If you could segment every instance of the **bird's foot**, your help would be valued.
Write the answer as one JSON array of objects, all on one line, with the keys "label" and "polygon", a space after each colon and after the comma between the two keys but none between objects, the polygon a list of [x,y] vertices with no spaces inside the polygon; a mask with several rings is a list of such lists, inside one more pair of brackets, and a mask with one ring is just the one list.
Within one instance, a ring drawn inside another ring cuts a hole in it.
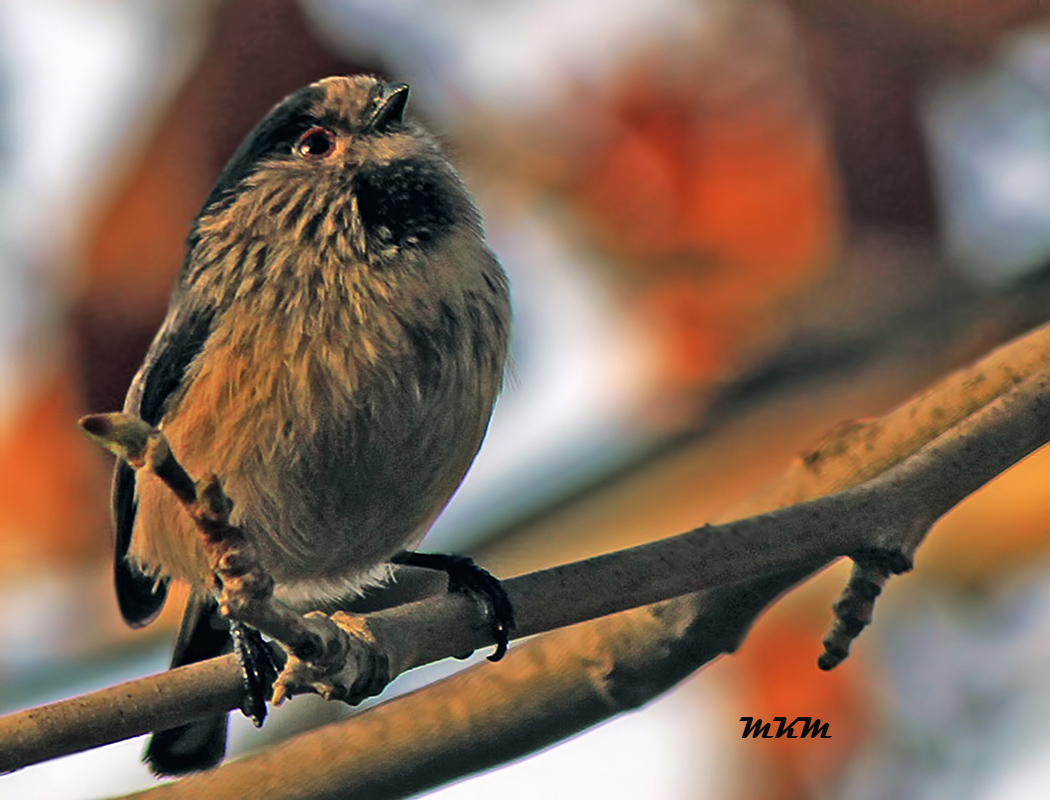
[{"label": "bird's foot", "polygon": [[515,617],[513,607],[507,594],[499,580],[467,556],[448,554],[431,554],[405,551],[395,558],[395,563],[443,571],[448,575],[449,591],[464,592],[485,600],[491,613],[496,650],[487,658],[491,661],[499,661],[507,652],[510,636],[515,627]]},{"label": "bird's foot", "polygon": [[237,622],[230,622],[235,651],[240,661],[245,688],[245,700],[241,708],[242,713],[251,719],[255,727],[261,727],[267,714],[266,703],[272,696],[274,683],[280,670],[274,658],[273,652],[260,633],[250,626]]},{"label": "bird's foot", "polygon": [[329,700],[339,700],[354,705],[379,694],[392,680],[389,657],[380,649],[365,617],[338,611],[329,616],[322,612],[309,612],[303,619],[317,634],[323,645],[313,658],[291,652],[274,688],[273,704],[280,705],[286,698],[305,693],[315,693]]}]

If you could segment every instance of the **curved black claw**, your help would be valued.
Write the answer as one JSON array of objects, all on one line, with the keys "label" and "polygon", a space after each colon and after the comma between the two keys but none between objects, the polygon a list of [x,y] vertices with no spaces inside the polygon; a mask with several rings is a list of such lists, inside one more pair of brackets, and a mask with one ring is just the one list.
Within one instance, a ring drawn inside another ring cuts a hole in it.
[{"label": "curved black claw", "polygon": [[267,714],[266,701],[272,697],[273,685],[279,672],[271,650],[258,631],[246,624],[231,621],[230,628],[236,652],[240,661],[245,688],[245,701],[241,708],[242,713],[251,719],[255,727],[261,727]]},{"label": "curved black claw", "polygon": [[395,558],[395,563],[443,571],[449,577],[449,591],[463,592],[483,597],[487,602],[491,611],[496,649],[494,653],[487,657],[491,662],[499,661],[507,652],[510,636],[515,627],[515,617],[513,607],[507,594],[499,580],[467,556],[448,554],[430,554],[406,551]]}]

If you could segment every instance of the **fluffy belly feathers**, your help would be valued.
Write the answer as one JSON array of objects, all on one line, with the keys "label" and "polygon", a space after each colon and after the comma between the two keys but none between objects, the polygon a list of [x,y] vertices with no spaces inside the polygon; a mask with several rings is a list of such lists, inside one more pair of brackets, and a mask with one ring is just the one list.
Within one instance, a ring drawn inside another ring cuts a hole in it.
[{"label": "fluffy belly feathers", "polygon": [[[481,444],[501,376],[486,374],[464,354],[441,365],[440,379],[423,386],[418,371],[419,354],[408,345],[372,365],[349,348],[332,348],[330,339],[269,341],[220,331],[212,336],[192,368],[188,389],[174,403],[160,423],[177,457],[194,479],[216,474],[234,505],[231,522],[242,527],[259,549],[261,560],[286,596],[302,602],[355,591],[385,578],[389,557],[418,543],[458,486]],[[138,509],[130,554],[147,572],[169,575],[202,587],[209,571],[195,528],[170,491],[154,477],[140,474],[137,490]]]}]

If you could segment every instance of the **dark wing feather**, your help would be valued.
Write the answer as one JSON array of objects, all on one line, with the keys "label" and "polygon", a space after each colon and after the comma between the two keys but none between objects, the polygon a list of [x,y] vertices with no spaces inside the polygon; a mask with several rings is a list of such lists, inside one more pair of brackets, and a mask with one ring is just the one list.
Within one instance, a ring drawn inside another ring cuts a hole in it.
[{"label": "dark wing feather", "polygon": [[[151,425],[159,424],[173,396],[178,394],[184,377],[193,360],[201,350],[210,333],[214,312],[206,308],[188,308],[177,293],[172,303],[168,316],[155,338],[143,364],[131,385],[124,407],[125,412],[136,414]],[[131,540],[136,512],[135,489],[135,472],[122,462],[117,465],[113,481],[112,500],[115,534],[114,580],[119,607],[126,622],[133,627],[140,627],[152,621],[163,607],[167,592],[167,582],[145,574],[126,559]]]}]

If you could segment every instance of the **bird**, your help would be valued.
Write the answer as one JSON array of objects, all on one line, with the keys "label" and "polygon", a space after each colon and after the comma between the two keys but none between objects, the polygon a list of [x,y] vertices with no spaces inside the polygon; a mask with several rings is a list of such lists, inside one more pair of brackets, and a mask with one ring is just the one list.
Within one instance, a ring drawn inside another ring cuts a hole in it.
[{"label": "bird", "polygon": [[[243,530],[275,584],[274,598],[304,613],[389,581],[395,563],[457,569],[462,557],[412,553],[465,477],[485,436],[507,365],[511,325],[509,279],[485,240],[481,216],[464,182],[437,140],[406,113],[409,85],[366,75],[328,77],[284,97],[254,128],[228,161],[193,224],[165,318],[130,386],[123,409],[160,429],[189,475],[216,475],[232,503],[231,523]],[[115,532],[114,581],[119,608],[128,625],[142,627],[158,616],[172,580],[188,582],[191,593],[171,661],[173,668],[230,651],[232,628],[219,616],[199,535],[172,492],[155,477],[118,463],[113,478],[112,504]],[[212,767],[224,758],[228,714],[153,734],[144,759],[158,775],[177,775]]]}]

